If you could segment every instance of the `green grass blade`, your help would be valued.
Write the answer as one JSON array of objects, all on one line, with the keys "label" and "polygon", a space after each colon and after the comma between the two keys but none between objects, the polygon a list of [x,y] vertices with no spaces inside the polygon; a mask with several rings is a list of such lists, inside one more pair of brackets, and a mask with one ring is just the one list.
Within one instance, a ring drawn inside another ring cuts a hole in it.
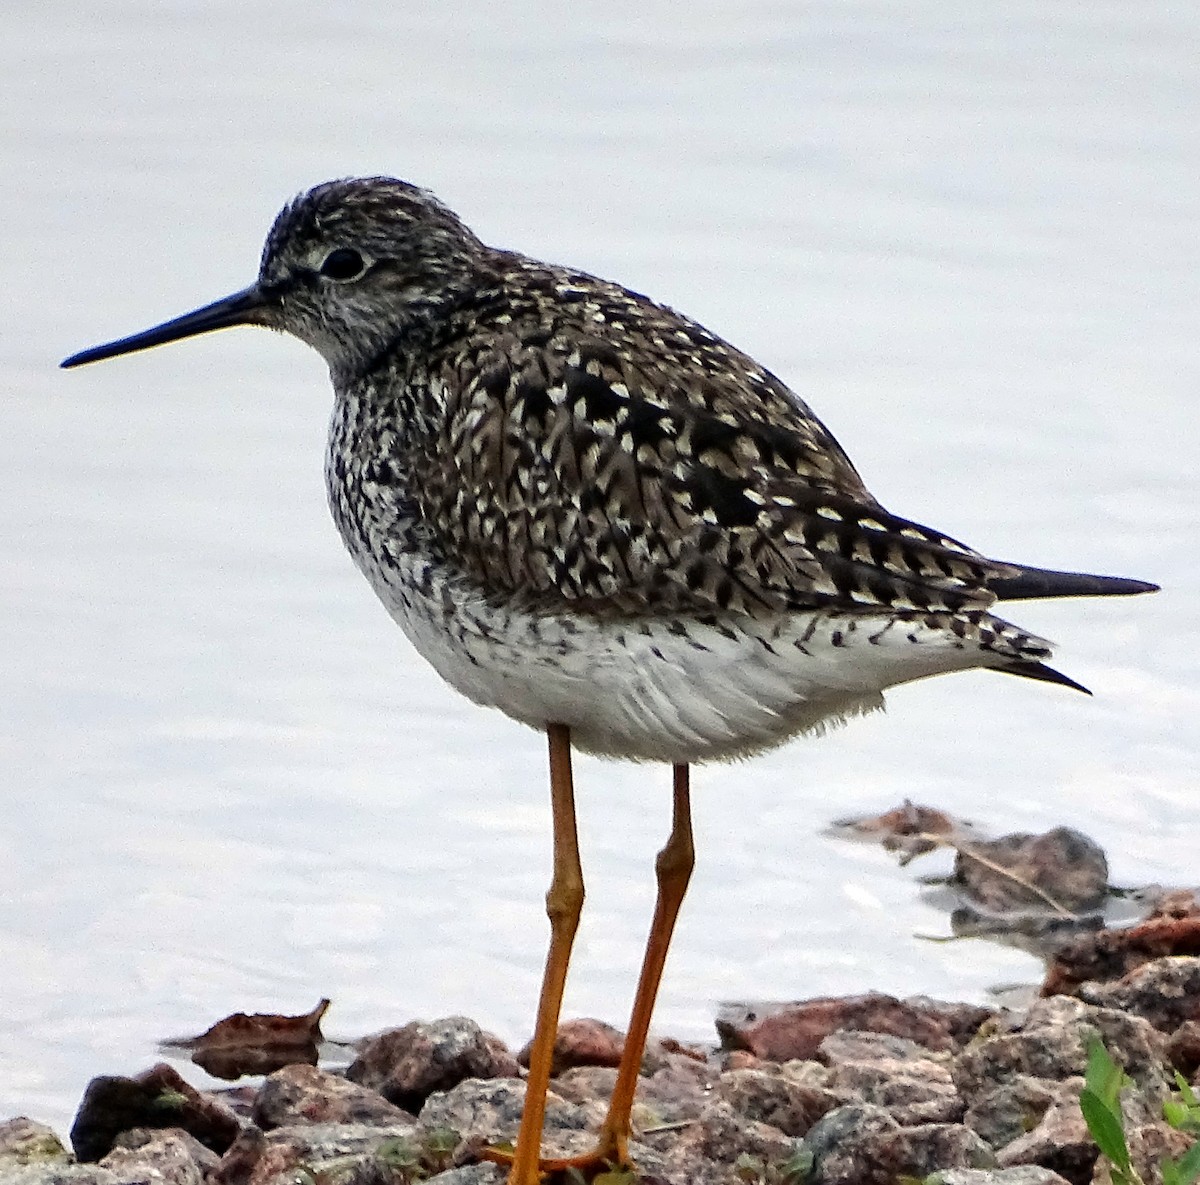
[{"label": "green grass blade", "polygon": [[1080,1098],[1080,1106],[1090,1133],[1103,1154],[1116,1166],[1127,1173],[1132,1168],[1118,1103],[1115,1108],[1089,1086],[1082,1091]]},{"label": "green grass blade", "polygon": [[1166,1182],[1166,1170],[1169,1164],[1173,1171],[1174,1179],[1173,1185],[1192,1185],[1200,1176],[1200,1141],[1197,1141],[1179,1160],[1165,1163],[1163,1167],[1164,1182]]}]

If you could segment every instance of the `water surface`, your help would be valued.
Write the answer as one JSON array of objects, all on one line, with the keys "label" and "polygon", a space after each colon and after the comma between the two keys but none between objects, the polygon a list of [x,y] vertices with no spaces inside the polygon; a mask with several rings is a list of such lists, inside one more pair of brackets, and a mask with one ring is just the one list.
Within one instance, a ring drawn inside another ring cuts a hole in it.
[{"label": "water surface", "polygon": [[[965,10],[951,3],[707,4],[673,4],[329,5],[129,1],[92,7],[11,2],[1,17],[6,317],[0,334],[4,807],[0,865],[0,1115],[26,1112],[65,1125],[89,1076],[145,1068],[158,1038],[196,1032],[232,1009],[302,1011],[330,995],[329,1032],[350,1036],[415,1017],[466,1012],[514,1042],[529,1035],[544,948],[549,846],[543,738],[456,698],[415,656],[345,557],[324,508],[320,461],[330,397],[321,361],[297,343],[247,329],[65,375],[54,368],[64,354],[179,313],[248,283],[273,213],[295,191],[332,176],[388,171],[432,187],[487,240],[611,276],[688,311],[764,361],[811,400],[886,505],[1003,557],[1156,579],[1167,591],[1148,600],[1013,606],[1014,619],[1061,642],[1060,666],[1095,690],[1093,699],[979,672],[894,691],[888,713],[749,763],[701,770],[696,777],[697,874],[669,963],[657,1024],[665,1033],[706,1039],[717,1000],[868,990],[982,999],[992,984],[1038,977],[1031,957],[976,942],[934,946],[913,936],[946,928],[886,855],[822,836],[829,819],[914,799],[946,806],[996,832],[1071,823],[1106,845],[1118,882],[1195,882],[1200,653],[1195,462],[1200,17],[1186,6],[1142,0]],[[653,903],[652,857],[669,824],[667,770],[580,760],[576,773],[589,900],[565,1008],[623,1024]]]}]

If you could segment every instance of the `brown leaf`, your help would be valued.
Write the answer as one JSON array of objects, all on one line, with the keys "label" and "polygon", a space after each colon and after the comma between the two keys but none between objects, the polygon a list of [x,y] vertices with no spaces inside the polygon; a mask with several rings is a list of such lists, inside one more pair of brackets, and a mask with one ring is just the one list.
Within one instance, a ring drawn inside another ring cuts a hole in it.
[{"label": "brown leaf", "polygon": [[191,1050],[191,1060],[216,1077],[231,1080],[246,1075],[268,1074],[287,1065],[299,1063],[316,1065],[321,1037],[320,1023],[330,1005],[329,999],[322,999],[310,1013],[297,1016],[237,1013],[220,1020],[200,1036],[169,1042],[170,1045]]}]

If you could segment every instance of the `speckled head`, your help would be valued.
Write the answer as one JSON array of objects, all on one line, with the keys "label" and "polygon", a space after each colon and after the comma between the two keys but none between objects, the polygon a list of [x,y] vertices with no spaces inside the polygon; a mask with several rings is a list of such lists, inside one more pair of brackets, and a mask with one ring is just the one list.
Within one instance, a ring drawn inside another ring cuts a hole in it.
[{"label": "speckled head", "polygon": [[437,320],[440,314],[486,282],[488,250],[454,214],[426,190],[396,179],[379,177],[329,181],[298,197],[280,212],[266,240],[257,281],[246,289],[149,330],[78,353],[62,362],[69,368],[232,326],[257,325],[288,332],[316,348],[325,358],[336,381],[346,381],[367,368],[381,353]]}]

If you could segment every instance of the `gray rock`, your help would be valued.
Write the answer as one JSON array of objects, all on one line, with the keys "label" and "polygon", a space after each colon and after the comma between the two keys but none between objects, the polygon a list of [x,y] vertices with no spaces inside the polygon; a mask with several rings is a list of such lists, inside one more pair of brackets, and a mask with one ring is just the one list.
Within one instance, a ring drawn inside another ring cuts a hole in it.
[{"label": "gray rock", "polygon": [[751,1157],[766,1167],[781,1165],[795,1153],[796,1143],[774,1127],[742,1117],[725,1101],[718,1099],[708,1104],[695,1122],[682,1131],[663,1158],[661,1167],[647,1162],[636,1147],[633,1152],[641,1172],[661,1177],[672,1185],[723,1185],[736,1179],[732,1174],[733,1165],[742,1157]]},{"label": "gray rock", "polygon": [[450,1089],[468,1079],[516,1078],[519,1074],[519,1064],[502,1041],[466,1017],[452,1017],[432,1022],[416,1022],[385,1032],[365,1043],[345,1074],[350,1080],[377,1091],[394,1104],[417,1115],[429,1094]]},{"label": "gray rock", "polygon": [[977,1039],[952,1061],[952,1072],[959,1094],[969,1100],[1020,1076],[1058,1080],[1083,1075],[1086,1068],[1088,1038],[1098,1035],[1131,1077],[1143,1087],[1165,1093],[1166,1082],[1163,1070],[1165,1038],[1143,1019],[1113,1010],[1093,1006],[1073,998],[1060,996],[1036,1001],[1025,1017],[1014,1017],[997,1023],[994,1035]]},{"label": "gray rock", "polygon": [[1036,1128],[1049,1107],[1056,1104],[1066,1104],[1077,1100],[1083,1085],[1083,1078],[1073,1077],[1060,1082],[1020,1074],[975,1097],[964,1115],[964,1123],[994,1148],[1001,1148]]},{"label": "gray rock", "polygon": [[100,1162],[99,1167],[112,1171],[119,1180],[151,1180],[157,1185],[202,1185],[207,1171],[216,1167],[219,1157],[183,1130],[139,1129],[123,1135],[122,1146],[114,1147]]},{"label": "gray rock", "polygon": [[300,1123],[350,1123],[388,1125],[415,1123],[415,1117],[389,1102],[379,1092],[350,1081],[343,1077],[305,1064],[296,1064],[277,1071],[265,1079],[256,1097],[252,1113],[254,1121],[262,1128],[269,1129]]},{"label": "gray rock", "polygon": [[907,1150],[900,1127],[885,1109],[864,1103],[842,1106],[826,1114],[810,1130],[804,1141],[814,1157],[812,1185],[892,1185],[907,1168]]},{"label": "gray rock", "polygon": [[801,1137],[826,1113],[847,1102],[846,1096],[818,1087],[806,1086],[790,1080],[781,1073],[747,1069],[731,1071],[721,1076],[714,1088],[714,1095],[730,1105],[736,1113],[750,1120],[768,1124],[789,1137]]},{"label": "gray rock", "polygon": [[906,1149],[906,1174],[914,1177],[924,1178],[934,1171],[954,1168],[985,1169],[995,1168],[997,1162],[993,1149],[975,1133],[963,1125],[954,1123],[931,1123],[904,1128],[902,1132]]},{"label": "gray rock", "polygon": [[852,1030],[833,1033],[823,1039],[817,1050],[817,1059],[833,1069],[842,1063],[851,1062],[858,1064],[870,1062],[891,1063],[929,1059],[931,1052],[928,1047],[908,1038],[885,1033]]},{"label": "gray rock", "polygon": [[12,1167],[0,1166],[0,1180],[5,1185],[147,1185],[146,1174],[119,1176],[110,1170],[94,1164],[47,1164],[43,1163]]},{"label": "gray rock", "polygon": [[49,1127],[25,1117],[18,1117],[0,1123],[0,1172],[26,1165],[41,1165],[64,1164],[70,1161],[70,1155],[55,1132]]},{"label": "gray rock", "polygon": [[127,1146],[115,1148],[98,1164],[71,1164],[56,1136],[49,1140],[44,1134],[50,1130],[24,1120],[0,1124],[0,1180],[5,1185],[148,1185],[203,1185],[206,1170],[216,1164],[216,1157],[185,1132],[159,1129],[127,1133]]},{"label": "gray rock", "polygon": [[387,1146],[396,1142],[413,1141],[419,1130],[412,1124],[388,1126],[331,1123],[299,1125],[279,1128],[267,1134],[260,1144],[257,1157],[245,1157],[235,1167],[231,1162],[239,1149],[231,1148],[216,1172],[215,1179],[229,1185],[246,1182],[250,1185],[295,1185],[298,1171],[302,1169],[315,1179],[323,1178],[339,1185],[376,1185],[385,1172]]},{"label": "gray rock", "polygon": [[1184,1021],[1171,1036],[1168,1043],[1168,1061],[1190,1080],[1200,1069],[1200,1021]]},{"label": "gray rock", "polygon": [[999,1151],[997,1162],[1002,1167],[1024,1164],[1035,1164],[1055,1171],[1074,1185],[1090,1185],[1099,1150],[1091,1138],[1077,1102],[1053,1105],[1046,1112],[1036,1128],[1012,1141]]},{"label": "gray rock", "polygon": [[794,1059],[780,1064],[777,1071],[789,1080],[802,1085],[824,1088],[829,1087],[833,1077],[833,1070],[819,1062],[811,1060]]},{"label": "gray rock", "polygon": [[487,1163],[480,1163],[453,1169],[436,1175],[430,1180],[435,1180],[440,1185],[503,1185],[507,1178],[507,1169],[495,1164]]},{"label": "gray rock", "polygon": [[1127,1128],[1127,1141],[1133,1165],[1148,1185],[1157,1185],[1161,1180],[1161,1165],[1165,1159],[1180,1159],[1195,1142],[1194,1137],[1172,1128],[1160,1119],[1131,1128]]},{"label": "gray rock", "polygon": [[600,1066],[580,1066],[568,1070],[553,1079],[552,1088],[557,1095],[572,1103],[604,1106],[611,1095],[615,1083],[617,1070]]},{"label": "gray rock", "polygon": [[901,1126],[954,1123],[962,1118],[965,1107],[951,1076],[947,1055],[932,1054],[926,1048],[906,1039],[878,1034],[847,1032],[832,1035],[822,1042],[818,1055],[829,1063],[831,1071],[830,1088],[846,1093],[852,1092],[866,1102],[886,1108]]},{"label": "gray rock", "polygon": [[979,1136],[961,1124],[935,1123],[901,1128],[886,1110],[867,1103],[848,1105],[829,1113],[810,1130],[804,1142],[814,1155],[813,1185],[885,1185],[903,1176],[923,1178],[936,1171],[957,1168],[972,1169],[993,1168],[997,1162],[993,1151]]},{"label": "gray rock", "polygon": [[1123,1010],[1144,1018],[1158,1030],[1170,1034],[1186,1021],[1200,1021],[1200,957],[1173,956],[1154,960],[1137,968],[1116,982],[1084,984],[1079,991],[1079,998],[1102,1007]]},{"label": "gray rock", "polygon": [[[498,1078],[486,1080],[468,1080],[447,1091],[431,1095],[420,1115],[421,1129],[448,1128],[454,1130],[465,1140],[476,1140],[482,1143],[512,1143],[518,1133],[525,1096],[525,1082],[515,1078]],[[563,1157],[582,1154],[595,1145],[595,1137],[593,1133],[595,1109],[568,1102],[552,1091],[548,1094],[543,1141],[544,1155]]]},{"label": "gray rock", "polygon": [[952,1169],[934,1173],[926,1180],[925,1185],[1070,1185],[1064,1178],[1050,1170],[1037,1166],[1021,1166],[1013,1168],[994,1170]]},{"label": "gray rock", "polygon": [[[676,1055],[664,1061],[649,1075],[639,1079],[635,1108],[635,1128],[639,1122],[644,1126],[676,1122],[697,1117],[708,1100],[720,1076],[715,1067]],[[607,1092],[603,1098],[607,1108]],[[637,1119],[640,1111],[645,1118]]]}]

